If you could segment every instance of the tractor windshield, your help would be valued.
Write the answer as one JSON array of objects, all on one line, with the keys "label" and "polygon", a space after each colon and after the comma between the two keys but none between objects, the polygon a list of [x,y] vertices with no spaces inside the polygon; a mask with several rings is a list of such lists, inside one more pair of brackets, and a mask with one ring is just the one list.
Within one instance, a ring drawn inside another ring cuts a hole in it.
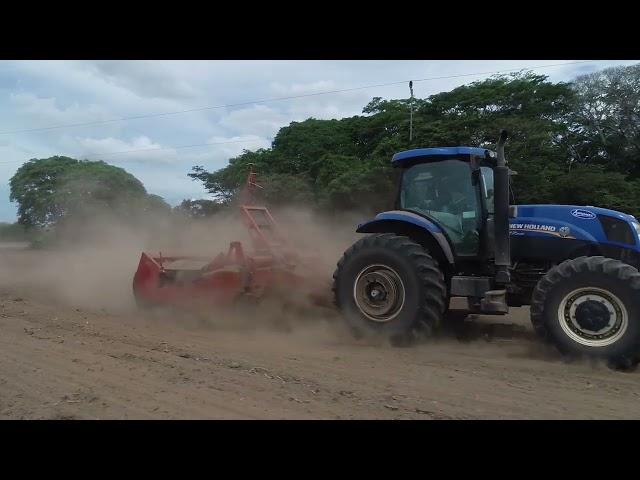
[{"label": "tractor windshield", "polygon": [[411,167],[403,173],[400,196],[401,207],[432,218],[443,228],[452,243],[457,255],[477,255],[479,243],[478,224],[480,213],[476,191],[472,183],[471,169],[468,163],[458,160],[446,160],[437,162],[418,164]]}]

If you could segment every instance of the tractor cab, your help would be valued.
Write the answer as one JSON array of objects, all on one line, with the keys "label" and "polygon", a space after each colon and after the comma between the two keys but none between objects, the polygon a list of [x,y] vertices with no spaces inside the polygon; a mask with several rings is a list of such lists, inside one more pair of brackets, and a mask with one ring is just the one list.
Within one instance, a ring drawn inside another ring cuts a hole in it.
[{"label": "tractor cab", "polygon": [[447,238],[456,257],[485,257],[484,253],[490,253],[486,248],[491,241],[491,229],[486,228],[487,222],[494,215],[494,201],[493,168],[495,164],[495,153],[485,149],[469,147],[448,147],[415,149],[397,153],[392,160],[393,166],[402,169],[396,202],[396,209],[413,212],[433,222]]},{"label": "tractor cab", "polygon": [[392,165],[400,170],[395,210],[380,213],[373,219],[358,226],[357,232],[379,234],[392,233],[414,241],[431,254],[447,280],[447,295],[469,298],[480,312],[502,314],[507,312],[506,290],[511,281],[511,267],[509,229],[509,172],[504,155],[504,146],[507,136],[506,131],[502,131],[497,146],[497,153],[482,148],[466,147],[422,148],[396,153],[392,159]]}]

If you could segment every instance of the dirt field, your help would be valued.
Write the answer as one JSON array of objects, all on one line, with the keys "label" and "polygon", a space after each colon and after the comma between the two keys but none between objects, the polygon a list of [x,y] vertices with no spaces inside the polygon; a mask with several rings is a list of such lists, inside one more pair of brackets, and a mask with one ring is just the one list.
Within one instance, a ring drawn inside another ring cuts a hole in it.
[{"label": "dirt field", "polygon": [[140,315],[132,306],[129,280],[136,265],[127,257],[94,271],[100,256],[73,256],[83,261],[70,262],[64,254],[25,250],[14,244],[0,249],[0,419],[503,419],[640,419],[640,372],[626,373],[614,372],[601,365],[567,364],[532,337],[525,310],[499,320],[483,319],[470,330],[467,343],[446,338],[405,350],[355,341],[333,320],[293,320],[290,331],[284,333],[257,321],[233,322],[200,321],[178,315]]}]

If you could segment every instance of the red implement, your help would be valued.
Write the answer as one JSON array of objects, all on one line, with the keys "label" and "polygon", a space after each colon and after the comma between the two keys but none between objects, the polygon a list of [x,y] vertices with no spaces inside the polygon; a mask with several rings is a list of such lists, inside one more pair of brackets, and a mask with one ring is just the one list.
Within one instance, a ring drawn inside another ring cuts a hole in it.
[{"label": "red implement", "polygon": [[261,188],[256,182],[256,173],[250,172],[243,195],[245,204],[240,207],[243,221],[248,229],[254,251],[248,255],[239,241],[232,242],[227,253],[221,253],[214,258],[187,256],[155,256],[143,251],[133,282],[134,295],[139,305],[194,306],[198,305],[213,306],[229,306],[244,296],[258,299],[267,294],[283,296],[289,302],[330,306],[328,282],[322,280],[314,258],[301,256],[294,251],[280,232],[275,221],[266,207],[252,205],[254,188]]}]

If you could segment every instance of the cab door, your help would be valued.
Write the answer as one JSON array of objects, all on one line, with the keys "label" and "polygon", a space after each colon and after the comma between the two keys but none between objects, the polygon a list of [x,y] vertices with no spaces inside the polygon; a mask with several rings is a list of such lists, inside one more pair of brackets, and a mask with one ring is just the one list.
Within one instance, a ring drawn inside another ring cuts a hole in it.
[{"label": "cab door", "polygon": [[477,257],[480,249],[480,232],[482,224],[482,210],[479,200],[478,190],[474,185],[470,163],[459,160],[448,159],[440,161],[417,164],[405,170],[402,177],[400,193],[400,205],[402,209],[413,211],[432,220],[440,226],[449,240],[456,257]]}]

